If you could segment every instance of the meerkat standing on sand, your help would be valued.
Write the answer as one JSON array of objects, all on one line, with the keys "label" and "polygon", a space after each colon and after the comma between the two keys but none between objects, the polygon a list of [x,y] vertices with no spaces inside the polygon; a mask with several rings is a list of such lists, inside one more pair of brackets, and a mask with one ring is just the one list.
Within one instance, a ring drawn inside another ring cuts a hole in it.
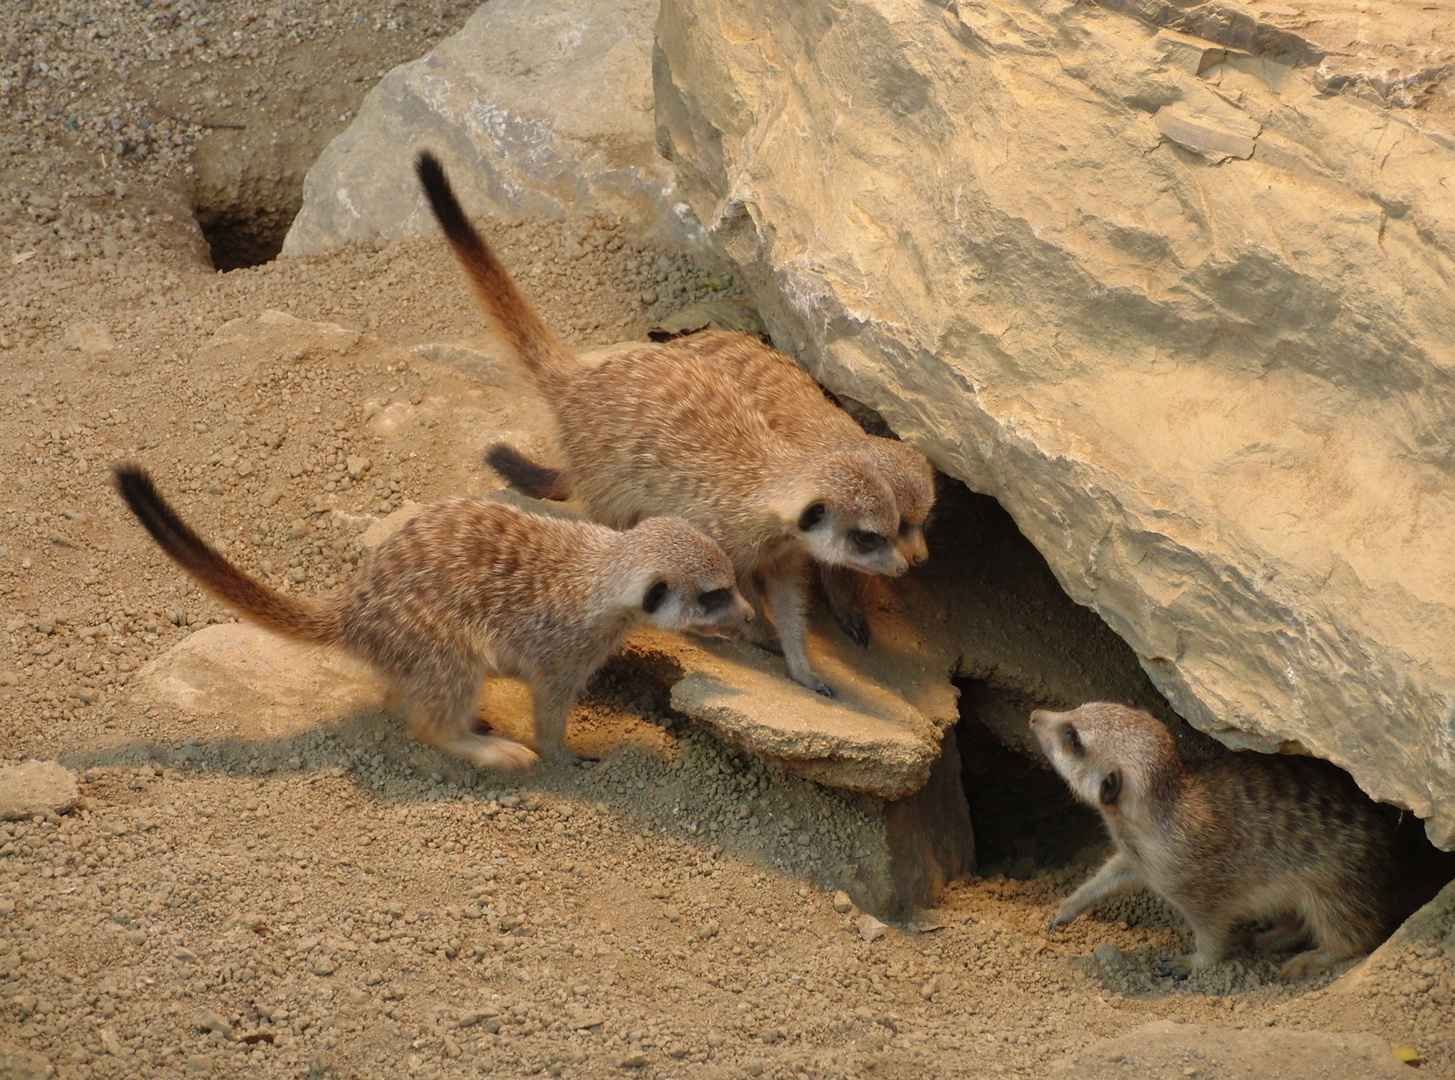
[{"label": "meerkat standing on sand", "polygon": [[481,683],[490,674],[522,677],[532,688],[537,744],[547,760],[573,761],[564,741],[569,709],[590,678],[633,629],[646,622],[671,631],[712,631],[750,619],[752,609],[737,591],[732,563],[718,545],[680,518],[653,518],[624,533],[587,522],[544,517],[486,499],[456,499],[427,506],[381,544],[347,582],[322,598],[301,598],[277,592],[238,570],[190,529],[160,495],[146,471],[126,463],[114,468],[115,485],[134,514],[165,552],[202,587],[252,621],[296,640],[338,647],[370,664],[405,704],[412,737],[484,767],[519,768],[535,763],[537,755],[519,742],[474,731]]},{"label": "meerkat standing on sand", "polygon": [[764,419],[744,403],[735,381],[704,361],[650,347],[613,357],[590,369],[555,338],[464,215],[437,160],[422,153],[416,169],[437,220],[470,279],[493,326],[523,362],[553,410],[567,462],[565,485],[598,521],[620,528],[656,514],[680,515],[721,544],[731,558],[744,593],[761,578],[791,675],[801,684],[830,697],[834,692],[814,671],[807,652],[806,557],[871,573],[898,575],[909,565],[895,546],[900,516],[893,494],[863,449],[826,448],[810,453],[773,432]]},{"label": "meerkat standing on sand", "polygon": [[1273,927],[1251,937],[1253,947],[1281,951],[1313,943],[1284,964],[1279,975],[1292,979],[1369,952],[1391,932],[1398,917],[1399,892],[1394,865],[1396,830],[1343,772],[1320,759],[1241,752],[1197,763],[1184,763],[1166,726],[1145,712],[1116,704],[1090,703],[1068,712],[1033,711],[1030,724],[1045,754],[1078,799],[1100,811],[1116,850],[1099,871],[1062,903],[1050,925],[1053,930],[1108,896],[1143,887],[1158,893],[1186,917],[1194,930],[1195,952],[1163,962],[1162,974],[1180,978],[1216,963],[1245,938],[1234,932],[1238,923],[1272,921]]},{"label": "meerkat standing on sand", "polygon": [[[869,435],[791,358],[747,334],[711,331],[680,337],[654,347],[662,356],[688,356],[707,362],[731,377],[746,401],[778,436],[810,453],[834,449],[862,449],[893,491],[900,514],[895,546],[911,566],[920,566],[929,558],[924,529],[936,497],[933,467],[924,455],[898,440]],[[826,563],[820,570],[829,611],[843,631],[860,647],[867,647],[871,636],[863,612],[859,575],[841,566]],[[504,447],[496,447],[487,460],[518,489],[537,498],[564,499],[571,496],[561,472],[543,467]]]}]

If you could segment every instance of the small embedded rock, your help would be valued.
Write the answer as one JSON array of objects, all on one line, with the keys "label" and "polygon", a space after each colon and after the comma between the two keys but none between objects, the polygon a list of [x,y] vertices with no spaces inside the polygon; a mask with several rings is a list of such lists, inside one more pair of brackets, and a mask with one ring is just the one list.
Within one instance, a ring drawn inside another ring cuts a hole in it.
[{"label": "small embedded rock", "polygon": [[73,325],[65,331],[64,342],[67,348],[77,350],[89,355],[112,351],[117,348],[117,343],[108,328],[103,324],[92,322]]},{"label": "small embedded rock", "polygon": [[886,934],[888,928],[886,924],[871,915],[863,914],[857,921],[858,932],[864,941],[871,942]]},{"label": "small embedded rock", "polygon": [[67,812],[75,807],[79,798],[79,790],[74,773],[55,762],[31,760],[20,765],[0,768],[0,820],[14,820],[27,818],[38,814]]}]

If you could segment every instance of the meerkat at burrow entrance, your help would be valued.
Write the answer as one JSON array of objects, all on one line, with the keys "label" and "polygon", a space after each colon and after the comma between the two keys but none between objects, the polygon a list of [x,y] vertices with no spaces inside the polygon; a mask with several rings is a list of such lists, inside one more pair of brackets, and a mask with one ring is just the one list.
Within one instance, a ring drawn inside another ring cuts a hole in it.
[{"label": "meerkat at burrow entrance", "polygon": [[703,361],[649,347],[615,356],[592,369],[570,353],[548,329],[462,211],[438,161],[422,153],[415,167],[436,218],[470,279],[491,324],[526,367],[552,409],[567,463],[564,484],[594,519],[619,529],[656,514],[682,516],[722,545],[735,565],[741,589],[748,594],[761,578],[791,676],[801,684],[829,697],[835,693],[814,671],[807,651],[806,557],[877,574],[898,575],[909,565],[895,546],[900,515],[892,492],[864,450],[835,448],[810,453],[777,435],[757,412],[744,403],[736,381]]},{"label": "meerkat at burrow entrance", "polygon": [[[1180,979],[1219,962],[1238,944],[1279,952],[1310,944],[1283,965],[1279,976],[1293,979],[1369,952],[1391,933],[1398,917],[1399,892],[1395,863],[1396,828],[1340,769],[1315,758],[1242,752],[1185,764],[1167,727],[1146,712],[1116,704],[1090,703],[1068,712],[1035,711],[1030,725],[1047,757],[1078,799],[1100,811],[1116,850],[1106,863],[1061,904],[1049,928],[1064,926],[1103,898],[1144,887],[1167,899],[1193,926],[1195,952],[1163,962],[1161,973]],[[1239,934],[1238,924],[1272,922],[1272,928],[1252,935]]]},{"label": "meerkat at burrow entrance", "polygon": [[[901,441],[869,434],[819,386],[807,372],[787,356],[747,334],[710,331],[685,336],[654,346],[663,357],[687,356],[709,363],[732,378],[747,404],[759,413],[777,435],[808,452],[838,449],[862,449],[893,491],[900,515],[894,544],[910,566],[921,566],[928,558],[925,528],[936,498],[934,470],[925,456]],[[823,564],[819,571],[830,613],[849,638],[862,647],[869,645],[870,631],[862,609],[861,576],[839,565]],[[564,499],[571,495],[561,471],[546,468],[505,447],[496,447],[487,460],[522,492],[539,498]]]},{"label": "meerkat at burrow entrance", "polygon": [[672,631],[714,632],[751,618],[751,607],[736,589],[732,563],[718,545],[680,518],[653,518],[623,533],[593,523],[535,515],[488,499],[454,499],[426,506],[383,542],[342,586],[319,598],[282,594],[240,571],[199,537],[162,498],[146,471],[125,463],[113,469],[115,484],[126,503],[163,551],[207,591],[255,623],[296,640],[339,648],[370,664],[404,705],[411,736],[480,766],[509,769],[531,766],[538,754],[516,741],[475,731],[480,687],[489,674],[523,678],[532,690],[536,741],[541,754],[555,763],[575,760],[565,743],[568,712],[591,677],[634,628],[647,623]]}]

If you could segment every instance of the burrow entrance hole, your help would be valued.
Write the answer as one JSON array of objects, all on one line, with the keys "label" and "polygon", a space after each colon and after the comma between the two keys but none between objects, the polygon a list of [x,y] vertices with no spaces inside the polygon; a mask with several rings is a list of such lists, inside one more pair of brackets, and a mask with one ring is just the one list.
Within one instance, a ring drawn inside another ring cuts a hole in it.
[{"label": "burrow entrance hole", "polygon": [[255,206],[237,205],[211,206],[194,203],[193,211],[209,249],[212,265],[216,270],[225,271],[261,265],[270,262],[278,256],[290,225],[302,202],[296,205],[280,206]]}]

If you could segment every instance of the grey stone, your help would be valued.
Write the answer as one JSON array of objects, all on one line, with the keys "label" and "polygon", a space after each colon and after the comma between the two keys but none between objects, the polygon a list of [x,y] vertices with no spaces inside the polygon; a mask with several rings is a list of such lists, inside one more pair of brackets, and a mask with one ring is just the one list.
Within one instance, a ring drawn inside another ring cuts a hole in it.
[{"label": "grey stone", "polygon": [[428,149],[438,154],[469,213],[503,220],[602,213],[640,225],[646,232],[683,242],[700,231],[679,213],[671,168],[655,151],[650,51],[656,6],[653,0],[574,0],[543,6],[530,0],[492,0],[424,58],[395,68],[368,94],[349,128],[331,143],[307,173],[302,206],[282,247],[286,256],[318,252],[352,238],[426,236],[436,231],[411,168],[417,151]]},{"label": "grey stone", "polygon": [[[1438,844],[1455,845],[1455,652],[1455,587],[1443,538],[1455,531],[1449,313],[1455,309],[1455,194],[1442,181],[1455,167],[1455,146],[1429,133],[1437,119],[1319,90],[1310,70],[1232,54],[1200,76],[1150,61],[1146,24],[1102,9],[1011,0],[990,10],[964,2],[908,8],[882,0],[848,0],[825,25],[806,9],[754,0],[665,0],[658,25],[658,122],[686,197],[750,290],[774,337],[836,393],[864,403],[944,470],[1001,502],[1071,596],[1110,624],[1182,717],[1231,746],[1308,751],[1345,767],[1371,796],[1413,809]],[[1165,143],[1148,151],[1149,114],[1175,105],[1168,118],[1210,117],[1234,136],[1283,139],[1277,167],[1255,157],[1211,167]],[[812,50],[813,64],[801,68],[772,60]],[[1400,153],[1386,156],[1388,132],[1398,130]]]},{"label": "grey stone", "polygon": [[30,760],[20,765],[0,768],[0,819],[7,820],[23,819],[37,814],[66,812],[76,806],[80,792],[73,772],[53,761]]},{"label": "grey stone", "polygon": [[1107,942],[1099,945],[1093,950],[1093,959],[1104,969],[1108,971],[1119,971],[1125,967],[1125,959],[1121,951],[1115,944]]}]

